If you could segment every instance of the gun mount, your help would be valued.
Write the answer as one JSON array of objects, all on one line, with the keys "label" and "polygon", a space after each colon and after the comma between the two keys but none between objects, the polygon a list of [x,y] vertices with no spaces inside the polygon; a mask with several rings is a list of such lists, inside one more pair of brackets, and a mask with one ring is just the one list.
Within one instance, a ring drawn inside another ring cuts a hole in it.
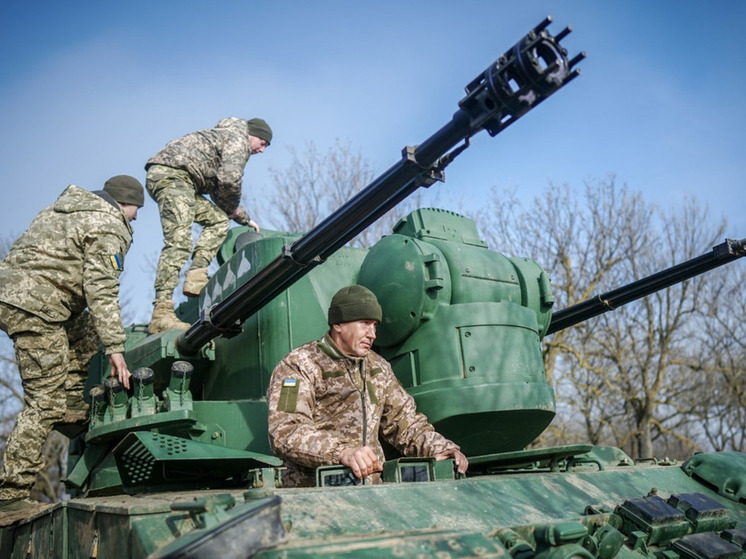
[{"label": "gun mount", "polygon": [[[559,42],[572,31],[568,26],[554,38],[547,30],[552,18],[548,17],[466,86],[466,95],[459,103],[459,109],[448,123],[419,145],[404,148],[401,160],[377,178],[352,199],[305,235],[283,248],[282,254],[237,289],[218,305],[205,310],[199,321],[177,340],[178,350],[185,355],[194,354],[207,342],[217,336],[234,333],[238,325],[349,241],[418,188],[444,179],[444,168],[469,145],[469,138],[485,128],[493,137],[580,74],[574,66],[586,56],[582,52],[570,60]],[[461,141],[463,145],[449,151]]]}]

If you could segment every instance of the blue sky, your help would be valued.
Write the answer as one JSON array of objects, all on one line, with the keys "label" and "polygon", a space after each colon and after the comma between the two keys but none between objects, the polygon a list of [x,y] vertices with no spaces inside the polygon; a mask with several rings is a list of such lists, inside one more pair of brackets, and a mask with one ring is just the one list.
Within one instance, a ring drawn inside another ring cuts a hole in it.
[{"label": "blue sky", "polygon": [[[0,77],[0,142],[4,185],[0,235],[17,237],[41,208],[52,202],[68,183],[95,190],[114,174],[131,174],[144,181],[143,163],[172,138],[212,125],[224,116],[265,117],[276,132],[271,149],[250,161],[244,181],[249,206],[270,189],[269,169],[286,167],[291,146],[300,149],[312,139],[323,151],[339,138],[361,152],[378,175],[397,161],[402,148],[426,139],[449,120],[463,94],[463,87],[548,14],[553,15],[552,33],[572,24],[574,31],[563,43],[571,52],[587,51],[580,77],[494,139],[482,132],[447,171],[447,183],[434,186],[441,202],[477,208],[492,186],[513,187],[529,198],[552,183],[569,183],[582,191],[583,181],[612,174],[652,202],[667,206],[690,195],[709,205],[713,217],[728,219],[728,237],[746,237],[743,197],[746,172],[744,128],[746,124],[745,3],[737,1],[478,1],[276,2],[171,0],[46,3],[10,0],[0,7]],[[158,255],[161,238],[156,206],[148,199],[139,216],[123,282],[140,321],[149,317],[153,275],[149,265]],[[251,213],[262,224],[271,218]]]}]

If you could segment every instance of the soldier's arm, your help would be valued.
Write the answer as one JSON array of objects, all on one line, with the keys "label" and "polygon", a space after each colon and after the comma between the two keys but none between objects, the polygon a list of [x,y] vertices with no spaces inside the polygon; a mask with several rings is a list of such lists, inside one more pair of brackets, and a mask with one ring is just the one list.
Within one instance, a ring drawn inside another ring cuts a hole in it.
[{"label": "soldier's arm", "polygon": [[245,167],[250,157],[249,143],[244,122],[238,121],[231,127],[221,151],[221,159],[217,171],[217,191],[210,196],[216,204],[229,215],[239,206],[242,192],[242,181]]},{"label": "soldier's arm", "polygon": [[429,422],[426,416],[416,410],[416,404],[413,397],[403,388],[389,367],[385,369],[387,381],[380,427],[383,438],[404,454],[408,456],[436,456],[444,452],[459,451],[459,446],[437,432]]},{"label": "soldier's arm", "polygon": [[107,355],[124,352],[125,335],[122,324],[119,298],[120,276],[123,270],[124,257],[129,245],[119,236],[109,230],[92,231],[86,238],[86,243],[83,267],[83,288],[87,304],[97,333]]}]

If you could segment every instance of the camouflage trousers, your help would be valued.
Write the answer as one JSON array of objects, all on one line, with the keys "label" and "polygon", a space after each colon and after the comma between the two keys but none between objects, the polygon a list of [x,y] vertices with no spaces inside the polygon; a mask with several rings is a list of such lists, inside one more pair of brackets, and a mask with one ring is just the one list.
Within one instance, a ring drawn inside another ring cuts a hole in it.
[{"label": "camouflage trousers", "polygon": [[98,350],[99,342],[87,311],[74,316],[65,323],[51,323],[11,305],[0,303],[0,328],[6,332],[13,342],[24,395],[24,406],[6,443],[3,467],[3,479],[0,485],[0,499],[27,498],[38,474],[43,469],[42,448],[54,424],[62,419],[68,406],[79,408],[85,405],[84,394],[89,362]]},{"label": "camouflage trousers", "polygon": [[[153,199],[158,203],[164,238],[164,244],[158,263],[155,284],[155,302],[172,300],[173,293],[179,282],[179,274],[192,255],[191,268],[206,268],[216,255],[228,232],[229,220],[225,213],[202,195],[197,194],[190,175],[185,171],[159,165],[151,165],[148,170],[146,178],[146,188]],[[203,227],[194,248],[192,230],[193,222]]]}]

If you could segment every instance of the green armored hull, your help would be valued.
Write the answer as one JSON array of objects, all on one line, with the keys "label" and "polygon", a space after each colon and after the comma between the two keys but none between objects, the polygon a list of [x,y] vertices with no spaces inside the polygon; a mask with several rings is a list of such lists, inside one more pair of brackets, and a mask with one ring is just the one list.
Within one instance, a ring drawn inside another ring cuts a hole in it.
[{"label": "green armored hull", "polygon": [[743,557],[746,540],[746,508],[743,490],[746,473],[746,455],[735,453],[701,454],[683,464],[649,462],[637,465],[616,449],[577,446],[498,455],[477,461],[476,467],[504,471],[461,479],[438,479],[435,471],[428,473],[436,479],[417,482],[401,482],[401,469],[433,467],[427,459],[386,464],[398,468],[383,485],[300,489],[254,488],[248,490],[152,493],[136,496],[119,496],[72,499],[2,534],[3,549],[13,549],[9,558],[42,557],[87,558],[91,557],[172,558],[223,557],[421,557],[709,558]]}]

